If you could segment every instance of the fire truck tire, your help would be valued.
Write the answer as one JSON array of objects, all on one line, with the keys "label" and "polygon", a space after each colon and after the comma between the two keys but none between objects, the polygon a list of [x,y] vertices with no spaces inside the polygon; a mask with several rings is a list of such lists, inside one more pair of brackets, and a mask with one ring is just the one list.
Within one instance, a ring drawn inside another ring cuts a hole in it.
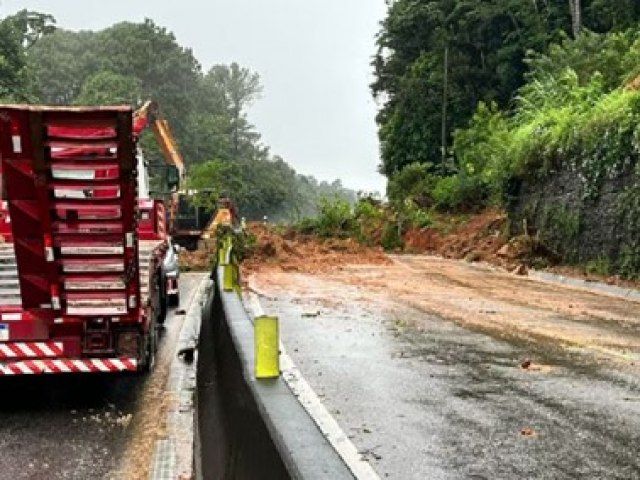
[{"label": "fire truck tire", "polygon": [[165,322],[167,314],[167,297],[162,297],[160,302],[159,313],[158,311],[157,323],[162,326]]},{"label": "fire truck tire", "polygon": [[155,322],[152,322],[148,332],[144,336],[144,354],[140,370],[144,373],[151,372],[155,363],[155,359],[158,346],[158,335]]},{"label": "fire truck tire", "polygon": [[160,285],[158,287],[158,310],[156,320],[158,325],[163,325],[165,321],[167,315],[168,305],[168,297],[166,293],[166,278],[160,272],[158,276]]},{"label": "fire truck tire", "polygon": [[[155,293],[158,306],[158,315],[151,315],[151,320],[147,331],[143,337],[143,346],[142,350],[140,371],[146,373],[151,371],[155,362],[155,358],[158,347],[158,325],[161,325],[160,318],[164,321],[164,317],[160,317],[164,314],[166,316],[166,296],[161,294],[162,290],[156,289]],[[159,275],[158,279],[162,279]]]}]

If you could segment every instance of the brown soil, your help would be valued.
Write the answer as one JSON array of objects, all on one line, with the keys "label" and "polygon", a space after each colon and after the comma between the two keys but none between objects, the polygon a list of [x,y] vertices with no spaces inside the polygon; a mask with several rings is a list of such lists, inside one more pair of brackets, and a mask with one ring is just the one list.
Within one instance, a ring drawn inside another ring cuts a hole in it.
[{"label": "brown soil", "polygon": [[404,237],[407,253],[426,253],[450,259],[464,259],[471,262],[484,262],[501,267],[510,272],[525,275],[529,268],[544,268],[555,273],[584,280],[604,283],[638,289],[640,282],[622,279],[618,276],[608,276],[586,273],[579,267],[558,265],[558,259],[533,237],[524,235],[509,239],[506,235],[507,215],[499,211],[490,210],[477,215],[450,228],[448,232],[441,226],[410,230]]},{"label": "brown soil", "polygon": [[214,261],[213,254],[210,253],[203,250],[190,251],[182,250],[179,255],[179,263],[182,271],[207,271],[211,270]]},{"label": "brown soil", "polygon": [[[286,292],[291,295],[315,299],[328,308],[336,307],[341,302],[360,302],[382,310],[410,306],[466,326],[502,336],[514,336],[531,340],[547,339],[567,347],[581,349],[631,364],[640,362],[640,336],[636,333],[640,322],[640,303],[621,299],[581,289],[548,284],[526,278],[527,263],[546,254],[532,237],[525,236],[507,240],[503,234],[506,218],[501,212],[486,212],[453,226],[448,233],[431,228],[409,232],[405,239],[408,250],[434,255],[407,255],[387,256],[379,250],[365,247],[352,240],[323,240],[291,233],[279,234],[264,226],[252,227],[257,239],[254,256],[243,264],[244,276],[254,290],[268,295]],[[464,259],[468,262],[452,261],[448,259]],[[483,260],[483,265],[471,264]],[[502,268],[494,268],[487,264],[497,265]],[[548,369],[540,365],[539,371]]]},{"label": "brown soil", "polygon": [[[477,261],[496,261],[503,258],[496,254],[507,244],[507,240],[502,233],[506,223],[506,214],[496,211],[488,211],[473,217],[469,220],[454,227],[448,232],[443,232],[443,228],[430,227],[419,230],[415,229],[408,231],[404,238],[407,251],[411,253],[427,253],[436,254],[447,258],[458,259],[467,258]],[[514,259],[519,256],[519,252],[509,251],[509,258]]]},{"label": "brown soil", "polygon": [[242,264],[243,275],[263,269],[270,268],[287,272],[321,273],[352,264],[363,264],[390,265],[391,262],[381,249],[366,247],[353,239],[322,239],[308,235],[298,234],[293,231],[281,233],[271,227],[256,223],[249,225],[249,230],[256,238],[256,244],[251,249],[251,254]]},{"label": "brown soil", "polygon": [[[328,304],[318,303],[329,309],[358,303],[377,311],[399,311],[408,306],[471,328],[506,338],[512,337],[533,341],[550,341],[558,345],[602,356],[631,365],[640,362],[639,303],[581,289],[543,283],[486,266],[480,266],[428,256],[401,255],[392,257],[393,265],[371,265],[347,266],[338,270],[313,274],[267,270],[257,272],[248,279],[253,290],[268,296],[285,294],[306,299],[327,300]],[[549,369],[541,365],[539,372]],[[534,363],[533,372],[538,370]]]}]

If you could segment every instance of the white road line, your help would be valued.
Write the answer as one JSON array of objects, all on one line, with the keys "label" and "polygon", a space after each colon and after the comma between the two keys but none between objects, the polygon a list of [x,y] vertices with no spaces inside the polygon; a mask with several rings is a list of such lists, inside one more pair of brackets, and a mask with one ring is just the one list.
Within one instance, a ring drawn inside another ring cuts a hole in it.
[{"label": "white road line", "polygon": [[[302,374],[286,351],[284,345],[280,341],[280,366],[283,378],[291,390],[333,447],[341,457],[356,479],[361,480],[379,480],[380,478],[368,462],[364,460],[354,444],[350,440],[330,413],[312,388],[304,378]],[[261,316],[265,314],[256,294],[249,291],[247,295],[250,309],[255,316]]]}]

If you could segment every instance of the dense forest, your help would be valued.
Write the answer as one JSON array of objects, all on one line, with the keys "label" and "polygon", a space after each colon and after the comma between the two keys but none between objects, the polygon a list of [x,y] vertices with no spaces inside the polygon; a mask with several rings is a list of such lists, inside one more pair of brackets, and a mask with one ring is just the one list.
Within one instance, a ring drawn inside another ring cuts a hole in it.
[{"label": "dense forest", "polygon": [[399,0],[391,2],[377,40],[378,50],[373,62],[375,81],[372,86],[373,93],[383,103],[378,118],[382,158],[380,169],[389,179],[389,193],[392,199],[409,195],[425,205],[434,204],[444,209],[479,207],[501,201],[512,175],[523,169],[550,161],[558,149],[579,148],[590,154],[597,147],[578,135],[600,134],[585,126],[596,121],[603,127],[603,114],[626,118],[634,94],[623,92],[621,87],[640,71],[640,3],[634,0]]},{"label": "dense forest", "polygon": [[628,277],[640,277],[640,45],[640,2],[629,0],[390,0],[377,40],[378,49],[371,63],[376,77],[371,90],[381,106],[377,119],[381,146],[380,170],[388,179],[387,194],[398,218],[409,224],[424,223],[425,212],[470,213],[492,208],[508,212],[510,235],[534,235],[533,241],[555,261],[592,266],[602,273],[616,273]]},{"label": "dense forest", "polygon": [[[247,118],[247,110],[262,94],[259,75],[237,64],[215,65],[205,72],[190,50],[178,44],[173,34],[150,20],[140,23],[119,23],[103,30],[74,32],[56,28],[54,17],[36,12],[22,11],[0,21],[0,101],[7,102],[84,105],[128,104],[136,106],[149,99],[157,101],[164,116],[169,120],[188,167],[189,187],[209,192],[198,202],[205,203],[220,193],[231,193],[244,216],[261,219],[266,214],[272,219],[291,220],[314,213],[320,198],[336,195],[353,199],[353,193],[342,187],[340,181],[320,182],[312,177],[299,174],[281,158],[271,153]],[[153,164],[162,165],[161,153],[148,132],[143,139],[148,158]],[[155,179],[160,178],[161,168],[156,168]]]}]

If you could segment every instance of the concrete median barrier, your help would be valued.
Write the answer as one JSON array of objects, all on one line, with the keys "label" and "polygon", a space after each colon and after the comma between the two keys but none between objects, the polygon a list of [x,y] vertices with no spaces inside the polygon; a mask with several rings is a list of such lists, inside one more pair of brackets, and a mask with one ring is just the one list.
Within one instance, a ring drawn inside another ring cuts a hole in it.
[{"label": "concrete median barrier", "polygon": [[328,479],[337,480],[354,478],[349,469],[281,378],[259,380],[254,377],[254,348],[253,325],[237,292],[216,287],[222,285],[223,275],[221,269],[215,275],[216,285],[211,291],[204,306],[199,348],[195,463],[196,477],[202,479]]}]

